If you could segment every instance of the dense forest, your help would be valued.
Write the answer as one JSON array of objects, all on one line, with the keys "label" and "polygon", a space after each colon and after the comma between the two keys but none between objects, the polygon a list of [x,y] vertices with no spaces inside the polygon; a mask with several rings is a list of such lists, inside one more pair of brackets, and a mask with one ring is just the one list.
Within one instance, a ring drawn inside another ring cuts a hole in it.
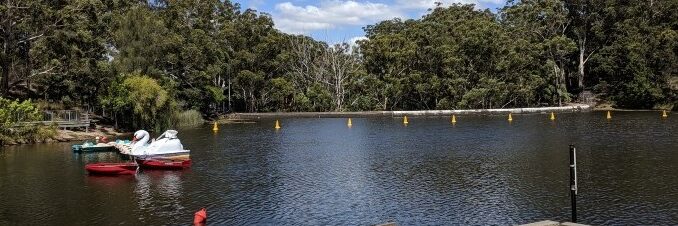
[{"label": "dense forest", "polygon": [[116,120],[124,117],[127,126],[160,128],[172,124],[171,116],[191,111],[208,118],[230,112],[399,110],[493,108],[560,105],[578,101],[584,90],[620,108],[660,108],[669,109],[678,107],[678,0],[533,0],[511,1],[495,12],[461,4],[435,7],[419,19],[392,19],[364,27],[367,39],[355,43],[329,44],[301,35],[286,34],[276,29],[270,15],[241,7],[226,0],[187,1],[183,0],[74,0],[70,1],[38,0],[4,0],[0,8],[0,77],[0,93],[5,99],[34,101],[64,108],[84,108]]}]

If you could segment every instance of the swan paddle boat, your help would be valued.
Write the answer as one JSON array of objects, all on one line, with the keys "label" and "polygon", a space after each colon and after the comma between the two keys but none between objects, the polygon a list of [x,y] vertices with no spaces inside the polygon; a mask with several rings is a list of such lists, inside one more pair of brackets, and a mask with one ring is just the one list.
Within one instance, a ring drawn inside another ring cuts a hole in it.
[{"label": "swan paddle boat", "polygon": [[107,176],[128,175],[134,175],[136,172],[138,167],[136,163],[132,162],[126,163],[95,163],[87,164],[85,168],[90,175],[103,175]]},{"label": "swan paddle boat", "polygon": [[191,163],[190,156],[190,150],[185,150],[177,136],[178,132],[175,130],[167,130],[156,139],[149,143],[150,137],[149,133],[144,130],[140,130],[134,133],[134,141],[130,154],[142,168],[150,169],[178,170],[190,167]]}]

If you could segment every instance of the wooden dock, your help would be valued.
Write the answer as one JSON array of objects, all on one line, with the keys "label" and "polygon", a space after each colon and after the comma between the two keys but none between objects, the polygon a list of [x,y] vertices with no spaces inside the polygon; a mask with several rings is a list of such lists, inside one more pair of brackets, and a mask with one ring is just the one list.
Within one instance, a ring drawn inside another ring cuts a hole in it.
[{"label": "wooden dock", "polygon": [[118,150],[120,154],[126,155],[130,155],[131,153],[132,148],[132,144],[126,144],[122,143],[110,142],[109,144],[113,145],[114,148]]}]

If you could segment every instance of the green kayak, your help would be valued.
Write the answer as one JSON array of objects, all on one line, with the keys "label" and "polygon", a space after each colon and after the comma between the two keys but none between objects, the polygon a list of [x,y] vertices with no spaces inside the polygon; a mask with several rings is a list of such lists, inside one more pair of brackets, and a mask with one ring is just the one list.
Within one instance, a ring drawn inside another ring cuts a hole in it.
[{"label": "green kayak", "polygon": [[88,141],[83,144],[80,144],[72,145],[72,151],[81,153],[82,152],[112,152],[116,151],[116,150],[113,145],[101,143],[96,145],[91,142]]}]

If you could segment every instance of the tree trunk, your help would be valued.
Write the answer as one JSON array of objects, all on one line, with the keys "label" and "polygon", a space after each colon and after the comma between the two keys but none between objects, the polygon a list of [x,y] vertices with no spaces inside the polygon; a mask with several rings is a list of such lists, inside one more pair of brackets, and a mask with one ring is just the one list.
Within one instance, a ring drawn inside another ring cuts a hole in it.
[{"label": "tree trunk", "polygon": [[388,97],[384,97],[384,102],[383,109],[384,111],[387,110]]},{"label": "tree trunk", "polygon": [[5,20],[5,24],[2,25],[3,34],[3,43],[2,50],[3,52],[2,57],[0,60],[0,65],[2,72],[0,79],[0,96],[6,97],[9,91],[9,67],[10,63],[9,59],[10,43],[12,42],[11,37],[12,36],[11,31],[12,33],[11,27],[12,25],[10,21],[11,15],[11,10],[9,1],[5,1],[6,8]]},{"label": "tree trunk", "polygon": [[584,88],[584,81],[585,73],[584,75],[585,63],[585,40],[581,41],[580,40],[579,55],[578,76],[578,87],[581,92]]},{"label": "tree trunk", "polygon": [[2,64],[0,67],[2,67],[2,77],[0,78],[1,88],[0,92],[0,96],[6,97],[8,95],[9,91],[9,83],[10,83],[9,79],[10,73],[9,64],[9,60],[6,59],[6,54],[4,59],[3,57],[1,64]]}]

